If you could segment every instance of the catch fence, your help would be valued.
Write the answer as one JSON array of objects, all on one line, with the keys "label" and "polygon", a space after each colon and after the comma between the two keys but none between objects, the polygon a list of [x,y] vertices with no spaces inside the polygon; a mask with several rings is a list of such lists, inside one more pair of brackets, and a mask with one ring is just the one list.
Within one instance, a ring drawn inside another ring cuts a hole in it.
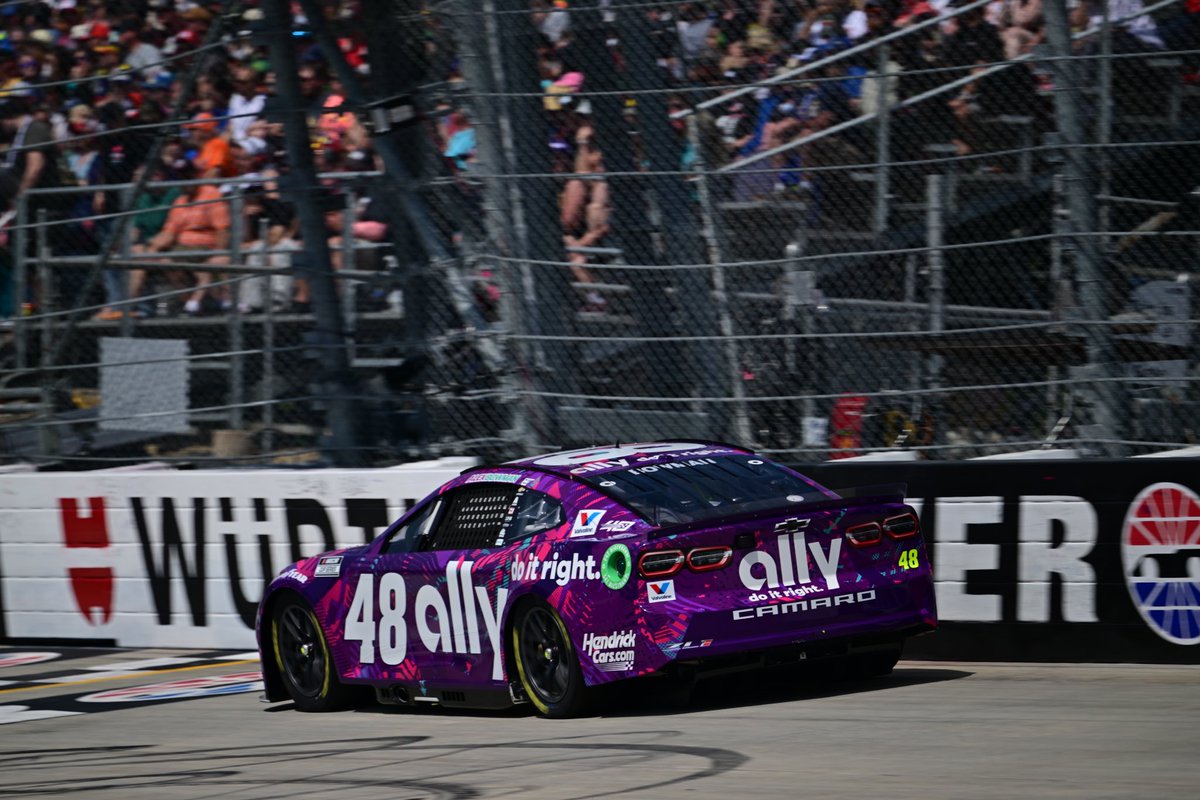
[{"label": "catch fence", "polygon": [[[174,459],[258,463],[325,457],[341,463],[377,463],[458,452],[495,460],[553,448],[664,438],[738,441],[791,462],[904,451],[937,460],[1052,448],[1113,457],[1196,444],[1199,403],[1193,283],[1200,243],[1199,81],[1194,15],[1172,0],[1111,16],[1102,2],[1080,17],[1049,3],[1035,20],[1016,20],[1016,4],[960,3],[938,14],[913,4],[753,4],[527,3],[474,2],[374,4],[390,62],[406,66],[355,91],[333,58],[345,99],[336,114],[355,114],[369,142],[360,149],[382,171],[337,169],[304,179],[286,157],[280,186],[239,177],[202,182],[226,186],[233,245],[204,252],[138,253],[130,236],[116,237],[105,258],[70,246],[71,221],[36,215],[50,195],[94,193],[95,188],[29,191],[18,197],[13,252],[19,297],[37,297],[33,313],[12,319],[0,378],[2,454],[36,461]],[[98,298],[97,270],[117,284],[132,272],[215,276],[202,316],[175,313],[196,283],[113,302]],[[271,217],[245,208],[270,192],[324,217],[333,270],[289,233],[272,243]],[[105,187],[121,208],[95,221],[130,216],[132,183]],[[331,112],[308,114],[320,166],[330,162],[318,141]],[[306,34],[338,36],[330,15],[309,14]],[[297,301],[295,278],[312,278],[314,308]],[[140,312],[85,320],[104,309]],[[322,301],[318,274],[336,285]]]}]

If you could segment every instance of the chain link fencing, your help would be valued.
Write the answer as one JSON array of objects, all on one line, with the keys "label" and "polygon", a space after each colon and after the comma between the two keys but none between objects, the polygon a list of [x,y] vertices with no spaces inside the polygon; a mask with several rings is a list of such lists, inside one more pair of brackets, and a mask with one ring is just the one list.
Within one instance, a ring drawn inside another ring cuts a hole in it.
[{"label": "chain link fencing", "polygon": [[[172,82],[136,76],[137,102],[111,76],[90,103],[67,104],[52,92],[9,113],[10,154],[34,150],[18,138],[23,119],[59,116],[81,123],[51,146],[69,170],[60,187],[17,191],[7,229],[11,319],[0,333],[0,458],[41,462],[379,463],[458,452],[495,460],[554,448],[662,438],[736,441],[794,462],[875,453],[953,459],[1052,448],[1110,457],[1196,444],[1197,369],[1192,278],[1200,245],[1197,20],[1182,4],[969,2],[946,5],[877,1],[653,3],[478,0],[310,3],[290,19],[299,94],[278,78],[269,4],[216,4],[196,48],[171,57]],[[160,237],[170,214],[207,216],[216,207],[224,235]],[[303,110],[311,171],[287,147],[286,119]],[[213,139],[229,144],[229,166],[189,181]],[[80,169],[93,151],[105,170]]]}]

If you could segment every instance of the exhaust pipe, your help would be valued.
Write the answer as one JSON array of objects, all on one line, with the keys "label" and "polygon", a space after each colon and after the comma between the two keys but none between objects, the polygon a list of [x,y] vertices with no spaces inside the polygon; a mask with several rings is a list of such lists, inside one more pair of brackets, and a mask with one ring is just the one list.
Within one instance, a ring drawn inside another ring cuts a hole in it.
[{"label": "exhaust pipe", "polygon": [[382,704],[395,705],[411,705],[413,701],[409,689],[402,685],[394,685],[385,687],[376,687],[377,701]]}]

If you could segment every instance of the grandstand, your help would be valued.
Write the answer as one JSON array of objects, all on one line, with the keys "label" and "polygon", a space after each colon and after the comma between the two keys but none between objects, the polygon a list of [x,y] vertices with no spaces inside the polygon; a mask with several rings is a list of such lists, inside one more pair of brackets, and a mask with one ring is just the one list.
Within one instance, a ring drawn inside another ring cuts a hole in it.
[{"label": "grandstand", "polygon": [[667,437],[735,440],[795,462],[901,450],[940,460],[1067,446],[1089,456],[1119,456],[1196,444],[1195,262],[1198,249],[1198,26],[1195,2],[1074,2],[1069,9],[1035,0],[607,2],[189,2],[3,3],[3,126],[7,134],[7,248],[0,284],[0,460],[107,467],[150,459],[192,463],[382,463],[448,453],[495,458],[604,441]]}]

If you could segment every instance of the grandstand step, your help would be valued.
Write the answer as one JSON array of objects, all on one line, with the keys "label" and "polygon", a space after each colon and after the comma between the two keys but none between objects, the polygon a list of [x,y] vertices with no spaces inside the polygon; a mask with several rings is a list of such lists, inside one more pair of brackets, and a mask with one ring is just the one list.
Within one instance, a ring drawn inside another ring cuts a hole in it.
[{"label": "grandstand step", "polygon": [[0,388],[0,399],[11,398],[21,398],[25,399],[34,398],[41,398],[42,390],[38,388]]},{"label": "grandstand step", "polygon": [[1003,184],[1022,184],[1028,182],[1028,178],[1018,173],[1004,173],[983,172],[979,173],[971,173],[958,176],[958,180],[964,182],[990,183]]},{"label": "grandstand step", "polygon": [[638,323],[635,318],[629,315],[614,314],[603,311],[577,311],[575,317],[578,322],[597,325],[602,324],[629,326],[634,326]]},{"label": "grandstand step", "polygon": [[627,294],[632,292],[632,288],[628,285],[611,283],[574,281],[571,286],[578,291],[590,291],[609,292],[619,294]]},{"label": "grandstand step", "polygon": [[1105,202],[1116,205],[1143,206],[1154,208],[1159,208],[1171,210],[1177,209],[1181,203],[1174,201],[1167,201],[1144,198],[1117,196],[1111,195],[1096,195],[1096,201]]},{"label": "grandstand step", "polygon": [[569,246],[564,249],[569,253],[590,255],[621,256],[624,252],[622,248],[608,247],[584,246]]},{"label": "grandstand step", "polygon": [[0,415],[36,413],[41,413],[47,409],[42,403],[24,403],[16,402],[0,404]]},{"label": "grandstand step", "polygon": [[363,357],[361,358],[352,358],[350,366],[356,369],[382,369],[399,367],[406,363],[406,359],[402,358],[375,358]]},{"label": "grandstand step", "polygon": [[877,238],[877,234],[869,231],[853,230],[825,230],[817,229],[808,231],[805,234],[808,241],[819,241],[823,242],[834,241],[869,242],[873,241]]},{"label": "grandstand step", "polygon": [[189,413],[185,411],[181,413],[186,415],[190,422],[213,422],[225,424],[229,422],[231,416],[227,413],[215,412],[205,412]]},{"label": "grandstand step", "polygon": [[1146,126],[1167,127],[1173,127],[1175,124],[1170,117],[1155,115],[1135,115],[1121,114],[1116,117],[1115,122],[1116,125]]}]

